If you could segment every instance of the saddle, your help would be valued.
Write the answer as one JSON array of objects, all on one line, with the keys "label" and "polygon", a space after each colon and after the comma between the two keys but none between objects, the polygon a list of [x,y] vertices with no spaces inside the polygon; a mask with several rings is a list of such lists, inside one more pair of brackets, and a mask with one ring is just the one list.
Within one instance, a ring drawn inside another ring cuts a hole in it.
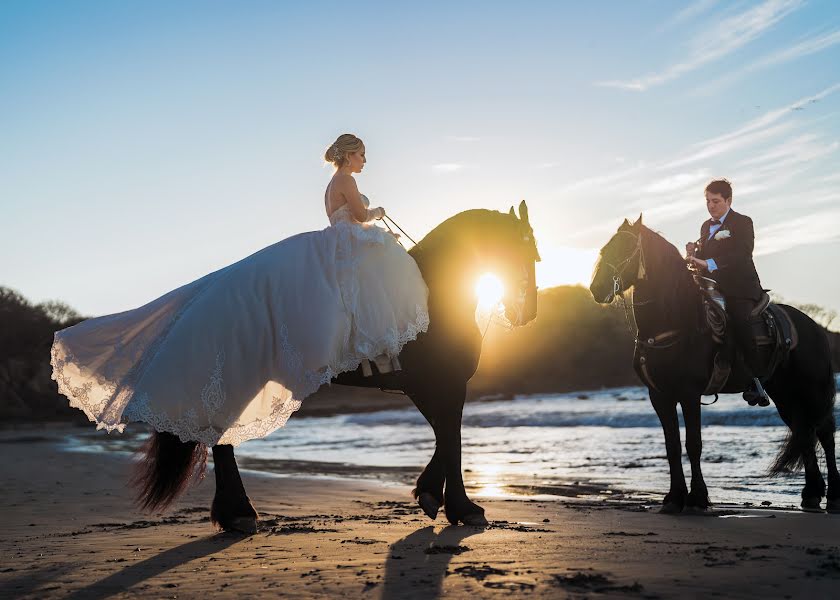
[{"label": "saddle", "polygon": [[[744,374],[743,359],[740,352],[734,352],[734,340],[730,340],[731,332],[728,326],[729,318],[726,312],[725,300],[713,279],[695,275],[695,280],[702,291],[705,321],[714,341],[719,345],[714,358],[714,368],[703,395],[715,395],[722,392],[726,393],[741,392],[751,379]],[[750,316],[750,323],[757,354],[757,361],[762,365],[761,372],[755,374],[763,384],[775,371],[788,357],[789,353],[798,345],[798,333],[789,315],[784,308],[771,302],[768,293],[764,290],[761,297],[752,310]]]}]

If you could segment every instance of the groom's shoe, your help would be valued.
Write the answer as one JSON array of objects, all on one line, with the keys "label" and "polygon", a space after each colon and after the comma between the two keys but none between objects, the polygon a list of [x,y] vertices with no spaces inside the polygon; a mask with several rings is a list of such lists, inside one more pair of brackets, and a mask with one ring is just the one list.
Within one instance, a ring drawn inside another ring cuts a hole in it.
[{"label": "groom's shoe", "polygon": [[750,406],[756,406],[756,405],[764,407],[769,406],[770,402],[770,399],[766,391],[765,391],[758,378],[753,378],[752,387],[744,392],[743,395],[744,400],[747,401]]}]

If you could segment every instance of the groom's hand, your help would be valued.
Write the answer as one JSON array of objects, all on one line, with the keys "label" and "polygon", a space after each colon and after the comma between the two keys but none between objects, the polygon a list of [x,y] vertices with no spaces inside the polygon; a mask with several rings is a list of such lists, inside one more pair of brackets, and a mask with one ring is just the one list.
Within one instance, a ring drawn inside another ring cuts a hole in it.
[{"label": "groom's hand", "polygon": [[688,260],[695,267],[703,269],[707,269],[708,267],[707,261],[691,256]]}]

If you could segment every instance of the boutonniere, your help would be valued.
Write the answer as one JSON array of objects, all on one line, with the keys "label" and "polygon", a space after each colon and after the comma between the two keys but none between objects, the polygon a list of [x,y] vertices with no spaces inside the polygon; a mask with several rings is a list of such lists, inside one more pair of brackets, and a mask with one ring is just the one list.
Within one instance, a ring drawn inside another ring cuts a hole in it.
[{"label": "boutonniere", "polygon": [[717,231],[713,238],[716,240],[722,240],[731,237],[731,232],[728,230],[724,229]]}]

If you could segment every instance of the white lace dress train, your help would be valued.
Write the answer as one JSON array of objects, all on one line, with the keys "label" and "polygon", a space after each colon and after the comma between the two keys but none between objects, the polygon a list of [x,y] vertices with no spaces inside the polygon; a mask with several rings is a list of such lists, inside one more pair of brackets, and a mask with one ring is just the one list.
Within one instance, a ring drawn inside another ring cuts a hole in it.
[{"label": "white lace dress train", "polygon": [[161,431],[206,444],[236,444],[265,435],[284,425],[303,399],[341,372],[357,369],[361,361],[385,354],[396,357],[403,345],[428,328],[427,289],[416,263],[389,233],[371,224],[359,224],[344,206],[331,217],[332,225],[324,230],[297,235],[270,246],[234,264],[199,279],[134,310],[88,320],[56,333],[51,355],[54,377],[62,394],[101,428],[122,431],[127,422],[142,421]]}]

